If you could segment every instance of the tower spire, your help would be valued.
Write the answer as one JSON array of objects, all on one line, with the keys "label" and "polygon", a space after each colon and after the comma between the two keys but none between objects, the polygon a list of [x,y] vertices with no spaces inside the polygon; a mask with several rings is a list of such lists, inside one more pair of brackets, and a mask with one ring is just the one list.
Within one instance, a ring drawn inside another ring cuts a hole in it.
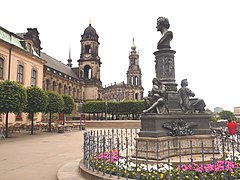
[{"label": "tower spire", "polygon": [[136,49],[134,37],[133,38],[133,44],[131,48],[133,52],[134,51],[136,50]]},{"label": "tower spire", "polygon": [[69,48],[69,59],[71,59],[71,45]]},{"label": "tower spire", "polygon": [[68,61],[67,59],[68,63],[67,65],[70,67],[72,67],[72,63],[71,54],[71,45],[69,48],[69,57]]}]

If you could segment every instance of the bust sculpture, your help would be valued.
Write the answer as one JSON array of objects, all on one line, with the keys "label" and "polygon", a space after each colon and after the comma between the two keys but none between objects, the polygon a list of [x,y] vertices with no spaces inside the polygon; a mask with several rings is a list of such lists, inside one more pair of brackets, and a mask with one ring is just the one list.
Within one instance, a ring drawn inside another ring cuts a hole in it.
[{"label": "bust sculpture", "polygon": [[188,82],[187,79],[183,79],[181,82],[181,87],[178,92],[179,94],[180,99],[179,103],[182,110],[183,111],[186,113],[192,113],[196,112],[203,113],[205,112],[205,103],[203,99],[196,98],[192,98],[192,99],[189,97],[194,97],[195,95],[195,93],[190,90],[187,86],[188,86]]},{"label": "bust sculpture", "polygon": [[170,26],[168,19],[164,17],[159,17],[157,20],[157,27],[156,25],[157,31],[160,31],[162,35],[162,37],[159,41],[157,45],[157,49],[171,49],[170,45],[170,41],[171,41],[173,37],[173,33],[170,31],[168,31],[168,30]]}]

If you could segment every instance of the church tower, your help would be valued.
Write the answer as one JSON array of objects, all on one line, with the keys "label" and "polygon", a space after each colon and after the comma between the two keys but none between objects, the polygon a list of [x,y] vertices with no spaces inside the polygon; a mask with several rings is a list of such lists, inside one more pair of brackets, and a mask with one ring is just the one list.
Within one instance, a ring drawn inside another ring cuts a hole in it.
[{"label": "church tower", "polygon": [[140,100],[143,99],[143,90],[144,90],[142,86],[142,75],[141,70],[139,66],[139,53],[137,53],[136,48],[134,41],[134,37],[133,40],[133,44],[131,48],[131,51],[129,57],[129,67],[127,73],[127,85],[133,87],[133,95],[132,99],[136,100]]},{"label": "church tower", "polygon": [[92,100],[101,99],[102,97],[102,83],[100,79],[100,69],[101,63],[100,58],[98,54],[99,43],[98,40],[99,37],[96,31],[91,25],[91,22],[88,27],[85,29],[80,41],[81,43],[81,50],[80,59],[78,60],[79,68],[79,78],[84,80],[85,84],[85,89],[83,93],[83,99],[86,100]]}]

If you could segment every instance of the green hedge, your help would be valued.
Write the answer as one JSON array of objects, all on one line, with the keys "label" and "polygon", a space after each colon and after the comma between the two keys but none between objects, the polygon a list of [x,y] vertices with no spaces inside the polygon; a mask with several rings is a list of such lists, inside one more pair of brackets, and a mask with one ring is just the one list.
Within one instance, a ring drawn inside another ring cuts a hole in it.
[{"label": "green hedge", "polygon": [[140,114],[144,109],[144,101],[140,100],[142,101],[124,101],[120,102],[104,101],[88,101],[84,103],[83,102],[82,111],[84,113],[105,113],[107,110],[107,113],[115,114],[119,115],[130,114]]}]

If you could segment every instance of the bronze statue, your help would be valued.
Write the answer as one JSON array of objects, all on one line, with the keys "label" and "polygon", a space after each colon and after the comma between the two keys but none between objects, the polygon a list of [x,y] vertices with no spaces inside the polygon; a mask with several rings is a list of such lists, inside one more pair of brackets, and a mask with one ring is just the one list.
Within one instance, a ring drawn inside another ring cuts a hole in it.
[{"label": "bronze statue", "polygon": [[156,25],[157,31],[160,31],[162,35],[162,37],[159,41],[157,45],[157,49],[168,49],[172,48],[170,46],[170,41],[171,41],[173,37],[173,33],[170,31],[168,31],[168,30],[170,26],[168,19],[164,17],[159,17],[157,20],[157,27]]},{"label": "bronze statue", "polygon": [[157,78],[153,78],[152,82],[153,84],[152,90],[148,92],[148,96],[146,97],[144,97],[145,109],[143,112],[144,113],[150,113],[148,112],[162,114],[166,112],[167,111],[168,113],[167,98],[166,89],[165,85],[162,84]]},{"label": "bronze statue", "polygon": [[195,95],[195,93],[190,90],[187,86],[188,86],[188,82],[187,79],[183,79],[181,82],[181,87],[178,92],[179,93],[180,101],[179,103],[182,110],[183,111],[186,113],[191,113],[195,112],[204,113],[205,111],[205,105],[206,107],[204,100],[202,99],[195,98],[191,99],[190,97],[194,97]]}]

